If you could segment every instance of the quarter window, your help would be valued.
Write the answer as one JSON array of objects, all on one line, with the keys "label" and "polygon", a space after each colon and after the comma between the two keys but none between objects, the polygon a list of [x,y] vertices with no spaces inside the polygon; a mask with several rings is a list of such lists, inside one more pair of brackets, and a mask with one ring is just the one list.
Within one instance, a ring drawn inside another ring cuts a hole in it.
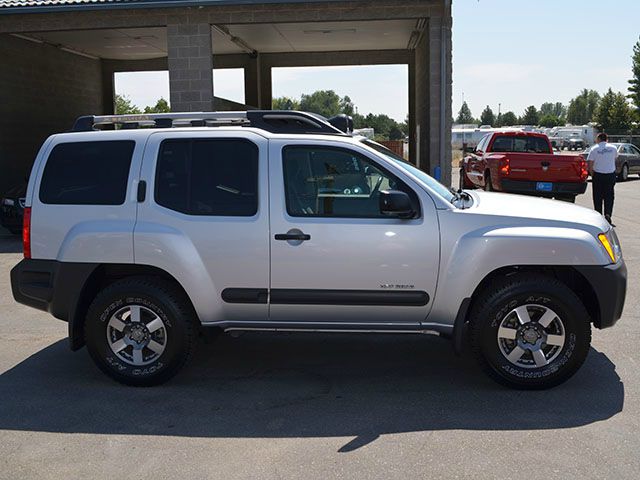
[{"label": "quarter window", "polygon": [[72,205],[120,205],[125,202],[129,173],[135,141],[126,141],[104,141],[61,143],[54,147],[48,159],[43,173],[39,195],[41,202],[47,204]]},{"label": "quarter window", "polygon": [[191,215],[220,216],[254,216],[258,210],[258,150],[255,144],[242,139],[210,139],[202,140],[167,140],[162,143],[157,164],[155,195],[156,203],[169,209]]},{"label": "quarter window", "polygon": [[326,147],[290,146],[283,150],[283,163],[287,212],[293,217],[324,217],[387,218],[380,211],[379,201],[380,191],[392,189],[405,191],[412,199],[415,210],[419,211],[417,196],[407,185],[363,156],[355,152],[343,149]]}]

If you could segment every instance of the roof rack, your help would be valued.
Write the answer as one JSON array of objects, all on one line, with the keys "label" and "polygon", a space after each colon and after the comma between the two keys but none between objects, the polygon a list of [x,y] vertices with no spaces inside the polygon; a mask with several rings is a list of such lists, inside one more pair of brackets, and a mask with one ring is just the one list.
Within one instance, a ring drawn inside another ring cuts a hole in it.
[{"label": "roof rack", "polygon": [[147,127],[154,128],[166,128],[192,126],[206,127],[229,126],[255,127],[272,133],[323,134],[343,135],[351,133],[353,126],[353,122],[350,117],[343,115],[329,119],[313,113],[294,111],[251,110],[234,112],[197,112],[175,113],[141,114],[127,115],[81,116],[74,123],[72,132],[94,131],[117,126],[122,129],[134,129]]}]

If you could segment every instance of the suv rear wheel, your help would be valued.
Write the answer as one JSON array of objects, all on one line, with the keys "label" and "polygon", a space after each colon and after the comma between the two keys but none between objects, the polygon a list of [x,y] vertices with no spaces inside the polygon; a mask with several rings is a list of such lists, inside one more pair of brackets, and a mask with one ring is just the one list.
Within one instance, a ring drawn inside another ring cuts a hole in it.
[{"label": "suv rear wheel", "polygon": [[479,364],[488,375],[501,384],[517,389],[547,389],[568,380],[580,367],[588,354],[591,338],[590,317],[579,299],[566,285],[554,278],[538,274],[523,273],[508,277],[482,294],[471,312],[470,327],[472,350]]},{"label": "suv rear wheel", "polygon": [[85,331],[86,345],[93,360],[101,370],[119,382],[135,386],[150,386],[162,383],[174,376],[184,365],[190,356],[195,338],[195,315],[185,295],[165,280],[140,277],[116,281],[98,294],[90,307],[86,318]]}]

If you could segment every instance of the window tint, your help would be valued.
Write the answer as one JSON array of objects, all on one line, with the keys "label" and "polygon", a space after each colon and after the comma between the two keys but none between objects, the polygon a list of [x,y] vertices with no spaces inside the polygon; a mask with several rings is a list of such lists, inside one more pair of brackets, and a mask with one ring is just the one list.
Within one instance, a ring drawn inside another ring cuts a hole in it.
[{"label": "window tint", "polygon": [[551,153],[547,140],[541,137],[515,135],[511,136],[498,136],[496,137],[492,146],[492,152],[507,152],[530,153]]},{"label": "window tint", "polygon": [[167,140],[162,143],[157,164],[155,199],[158,204],[170,209],[193,215],[222,216],[254,216],[258,209],[258,149],[252,142],[238,139],[208,139],[206,140]]},{"label": "window tint", "polygon": [[379,199],[380,191],[392,189],[405,191],[413,200],[415,211],[419,210],[417,197],[411,189],[398,179],[355,152],[343,149],[323,147],[304,147],[292,146],[284,148],[283,157],[287,210],[291,216],[377,218],[388,218],[380,212]]},{"label": "window tint", "polygon": [[131,159],[136,142],[130,141],[97,141],[93,142],[64,143],[56,145],[51,152],[43,172],[39,196],[41,201],[46,204],[79,205],[121,205],[125,202]]},{"label": "window tint", "polygon": [[632,145],[630,147],[631,152],[630,153],[634,155],[640,155],[640,150],[638,150],[638,148]]}]

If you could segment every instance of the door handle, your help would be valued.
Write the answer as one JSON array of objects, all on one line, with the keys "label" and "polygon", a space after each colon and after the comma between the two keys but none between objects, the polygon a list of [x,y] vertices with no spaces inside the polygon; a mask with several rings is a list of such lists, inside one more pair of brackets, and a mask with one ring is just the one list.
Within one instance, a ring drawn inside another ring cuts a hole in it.
[{"label": "door handle", "polygon": [[275,240],[282,241],[307,241],[311,240],[311,236],[307,234],[301,233],[289,233],[285,234],[275,234]]}]

